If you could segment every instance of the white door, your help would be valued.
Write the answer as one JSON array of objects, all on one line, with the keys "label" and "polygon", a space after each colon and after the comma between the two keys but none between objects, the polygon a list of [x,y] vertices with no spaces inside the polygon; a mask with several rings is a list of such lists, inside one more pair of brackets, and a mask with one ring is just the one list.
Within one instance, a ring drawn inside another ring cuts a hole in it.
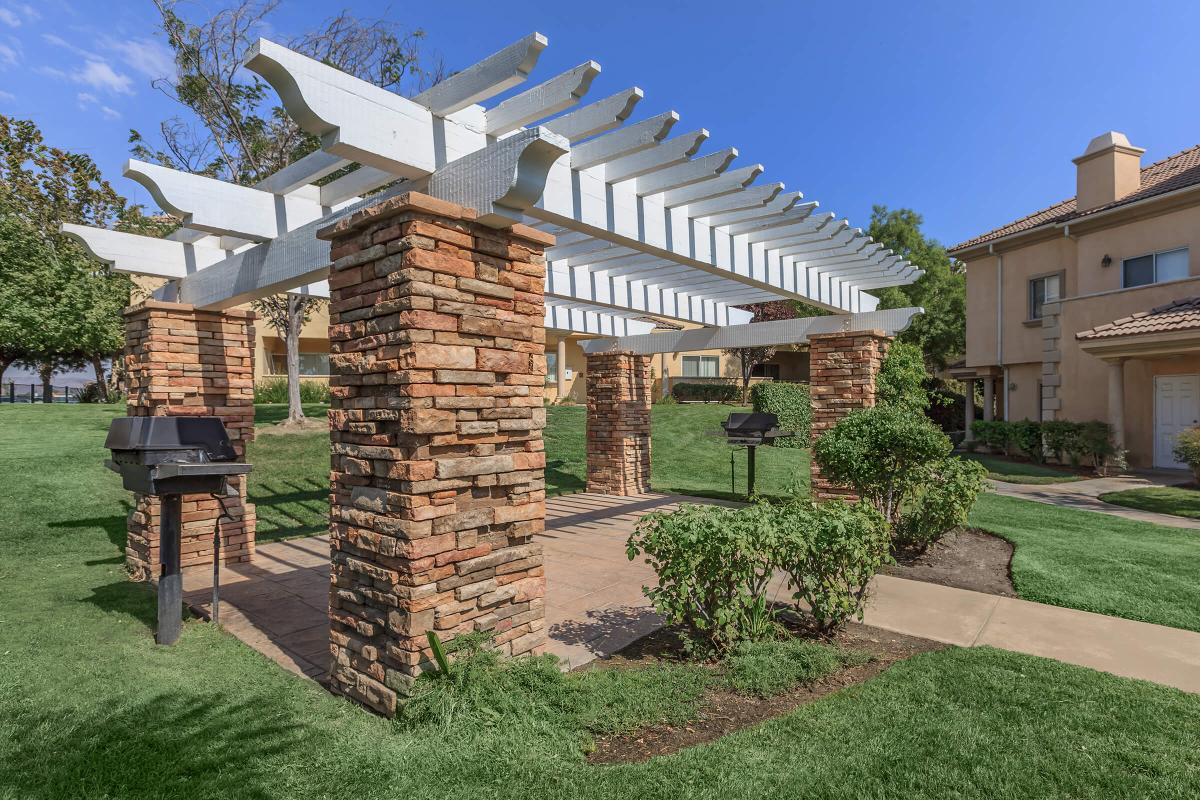
[{"label": "white door", "polygon": [[1154,466],[1160,468],[1186,468],[1185,464],[1176,461],[1173,452],[1177,437],[1185,429],[1200,424],[1200,376],[1196,375],[1155,376],[1155,421]]}]

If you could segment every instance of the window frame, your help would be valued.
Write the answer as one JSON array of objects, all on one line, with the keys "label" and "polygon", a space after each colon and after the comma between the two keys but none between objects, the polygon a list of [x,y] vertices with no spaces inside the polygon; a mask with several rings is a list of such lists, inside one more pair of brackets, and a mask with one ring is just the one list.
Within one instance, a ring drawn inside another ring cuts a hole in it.
[{"label": "window frame", "polygon": [[1027,305],[1026,322],[1040,322],[1045,315],[1035,315],[1034,286],[1040,281],[1052,278],[1058,278],[1058,296],[1053,300],[1048,301],[1044,298],[1041,304],[1045,305],[1048,302],[1059,302],[1064,298],[1065,270],[1059,270],[1038,274],[1030,277],[1027,282]]},{"label": "window frame", "polygon": [[[1121,259],[1121,289],[1130,289],[1192,278],[1190,256],[1190,245],[1183,245]],[[1176,253],[1181,251],[1187,252],[1187,273],[1181,278],[1173,278],[1169,280],[1158,280],[1158,260],[1161,255]],[[1152,258],[1152,278],[1150,282],[1131,285],[1127,284],[1126,265],[1129,261],[1134,261],[1148,257]]]},{"label": "window frame", "polygon": [[[710,355],[681,355],[681,378],[720,378],[720,356]],[[710,375],[700,374],[704,371],[699,367],[707,360],[711,360],[714,364],[714,374]],[[696,374],[688,375],[688,366],[689,360],[694,360],[697,369]]]},{"label": "window frame", "polygon": [[557,383],[557,351],[545,350],[546,362],[546,369],[545,384],[551,384]]}]

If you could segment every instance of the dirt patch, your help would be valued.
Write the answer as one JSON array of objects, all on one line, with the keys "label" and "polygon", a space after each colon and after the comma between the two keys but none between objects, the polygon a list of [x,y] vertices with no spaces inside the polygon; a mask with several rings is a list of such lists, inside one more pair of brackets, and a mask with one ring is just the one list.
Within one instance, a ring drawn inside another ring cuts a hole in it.
[{"label": "dirt patch", "polygon": [[880,570],[885,574],[957,588],[1010,597],[1016,596],[1011,577],[1010,567],[1013,551],[1013,545],[1002,538],[977,529],[960,529],[932,545],[922,554],[897,554],[897,564]]},{"label": "dirt patch", "polygon": [[271,425],[261,425],[256,427],[255,436],[276,436],[309,433],[329,430],[329,422],[327,418],[321,417],[306,417],[303,422],[297,423],[282,422]]},{"label": "dirt patch", "polygon": [[[921,653],[944,648],[943,644],[852,623],[833,639],[834,643],[847,649],[868,653],[873,658],[865,664],[846,667],[815,682],[772,697],[763,698],[722,689],[708,690],[702,700],[697,718],[683,726],[654,725],[631,732],[597,738],[587,761],[592,764],[607,764],[639,762],[708,742],[779,716],[847,687],[865,682],[897,662]],[[583,668],[628,668],[683,660],[682,647],[677,635],[670,630],[660,629],[612,656]]]}]

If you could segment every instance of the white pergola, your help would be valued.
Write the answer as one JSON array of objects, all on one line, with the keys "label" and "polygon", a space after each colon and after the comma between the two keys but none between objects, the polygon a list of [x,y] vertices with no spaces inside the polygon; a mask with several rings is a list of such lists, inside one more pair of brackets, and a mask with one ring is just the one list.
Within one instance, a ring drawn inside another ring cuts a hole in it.
[{"label": "white pergola", "polygon": [[[548,41],[535,32],[408,100],[267,40],[258,41],[245,65],[275,87],[287,112],[303,130],[320,138],[322,148],[250,188],[132,160],[124,174],[145,186],[162,209],[182,218],[185,225],[168,238],[159,239],[77,225],[62,228],[117,271],[167,278],[159,297],[217,310],[288,290],[327,295],[329,243],[317,239],[314,231],[361,207],[412,189],[478,210],[481,222],[498,228],[522,222],[556,235],[557,243],[547,250],[546,326],[554,330],[623,337],[646,334],[654,327],[648,316],[719,327],[749,323],[750,314],[735,305],[790,298],[845,314],[874,311],[878,301],[864,290],[910,283],[922,274],[914,266],[779,182],[759,182],[762,165],[736,166],[736,148],[704,150],[709,133],[702,128],[671,136],[680,116],[672,110],[630,122],[644,93],[636,86],[576,108],[601,71],[593,60],[495,103],[495,99],[527,80]],[[358,168],[320,186],[317,182],[352,164]]]}]

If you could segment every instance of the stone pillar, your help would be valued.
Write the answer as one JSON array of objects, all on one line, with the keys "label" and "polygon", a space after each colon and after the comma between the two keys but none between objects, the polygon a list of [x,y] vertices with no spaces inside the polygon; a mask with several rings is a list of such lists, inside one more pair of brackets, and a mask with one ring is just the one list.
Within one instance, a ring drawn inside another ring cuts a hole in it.
[{"label": "stone pillar", "polygon": [[652,381],[650,375],[650,357],[626,352],[587,354],[586,389],[587,393],[586,443],[587,453],[587,491],[601,494],[627,496],[650,491],[651,447],[651,419]]},{"label": "stone pillar", "polygon": [[974,399],[975,383],[975,379],[971,378],[963,379],[965,405],[964,411],[965,441],[973,441],[975,437],[972,429],[975,418]]},{"label": "stone pillar", "polygon": [[1114,444],[1119,449],[1125,449],[1124,420],[1125,413],[1124,406],[1124,359],[1119,358],[1106,361],[1108,368],[1108,417]]},{"label": "stone pillar", "polygon": [[432,661],[426,632],[435,631],[444,642],[470,631],[488,631],[503,654],[537,653],[544,646],[544,579],[541,545],[532,540],[544,527],[545,501],[543,430],[545,420],[544,248],[554,239],[524,225],[501,231],[475,223],[476,212],[415,192],[384,200],[318,232],[331,242],[330,303],[332,477],[330,628],[332,689],[384,715],[394,715],[398,699]]},{"label": "stone pillar", "polygon": [[[187,305],[148,300],[125,310],[126,344],[124,357],[129,389],[127,412],[130,416],[220,416],[240,457],[244,457],[246,444],[254,438],[253,372],[254,314],[246,311],[201,311]],[[134,580],[154,579],[159,565],[160,506],[157,499],[138,495],[128,519],[127,566]],[[212,563],[213,528],[222,511],[219,502],[208,495],[184,495],[182,506],[182,567]],[[229,478],[240,499],[226,501],[235,520],[221,520],[223,563],[247,562],[253,556],[256,519],[254,505],[247,503],[245,477]]]},{"label": "stone pillar", "polygon": [[983,380],[983,421],[994,421],[994,410],[995,402],[994,393],[995,379],[991,377],[985,377]]},{"label": "stone pillar", "polygon": [[566,338],[564,334],[557,340],[556,357],[557,402],[562,403],[567,397],[566,370]]},{"label": "stone pillar", "polygon": [[[810,390],[812,398],[811,438],[813,442],[852,410],[873,406],[875,402],[875,380],[891,338],[878,329],[865,331],[816,334],[809,336],[810,354]],[[819,467],[814,461],[811,468],[811,491],[814,499],[843,498],[854,499],[854,493],[843,487],[838,487],[822,477]]]}]

